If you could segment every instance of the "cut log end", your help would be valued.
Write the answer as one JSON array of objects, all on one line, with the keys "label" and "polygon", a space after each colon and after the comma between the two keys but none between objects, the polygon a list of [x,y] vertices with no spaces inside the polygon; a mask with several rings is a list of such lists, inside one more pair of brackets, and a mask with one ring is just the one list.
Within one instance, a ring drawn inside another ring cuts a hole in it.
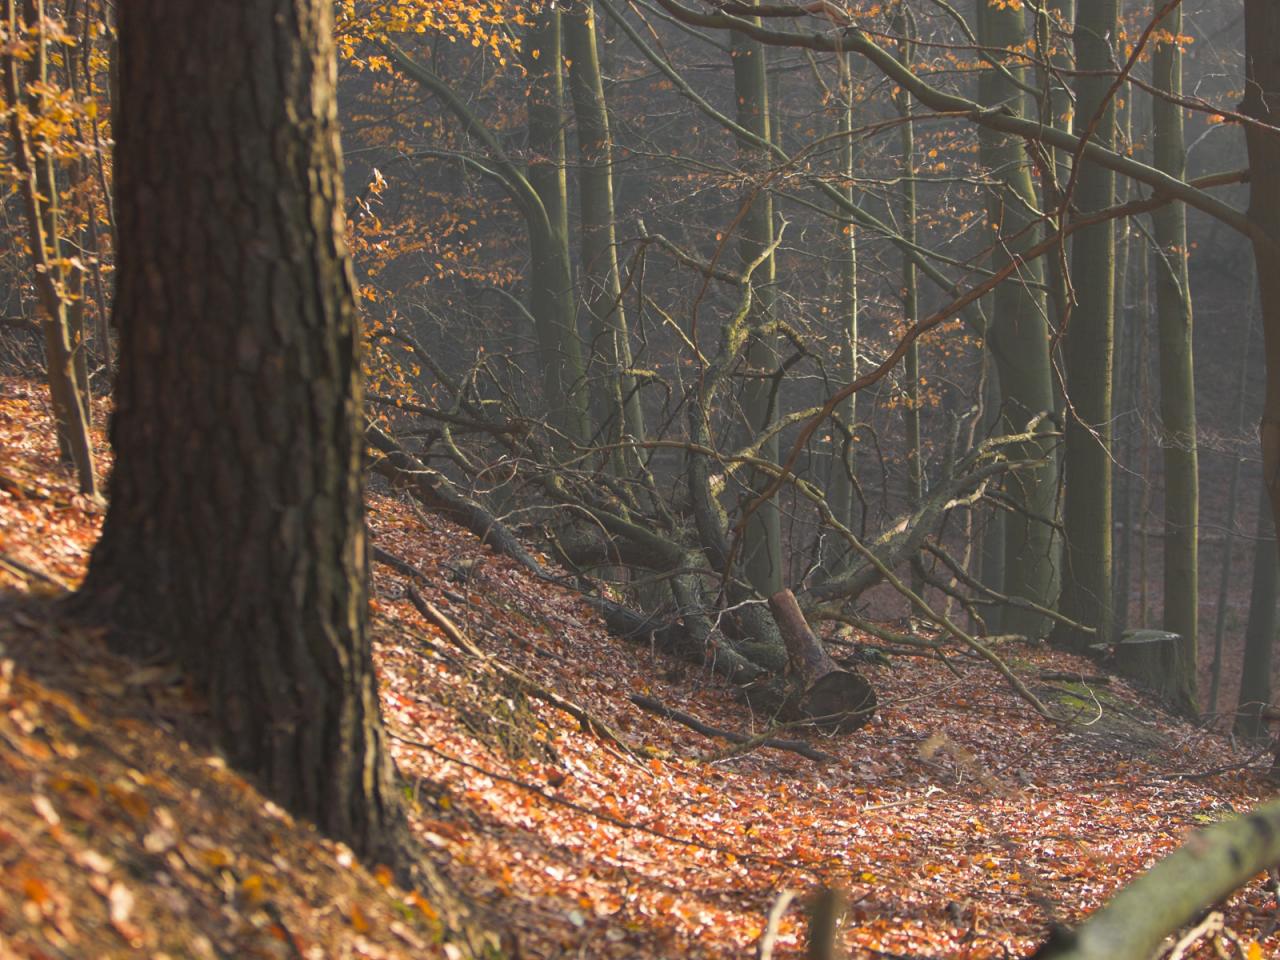
[{"label": "cut log end", "polygon": [[837,670],[824,675],[805,691],[798,705],[800,714],[813,720],[816,727],[824,732],[842,734],[854,732],[866,724],[873,716],[877,705],[875,693],[869,683],[860,675],[851,671]]}]

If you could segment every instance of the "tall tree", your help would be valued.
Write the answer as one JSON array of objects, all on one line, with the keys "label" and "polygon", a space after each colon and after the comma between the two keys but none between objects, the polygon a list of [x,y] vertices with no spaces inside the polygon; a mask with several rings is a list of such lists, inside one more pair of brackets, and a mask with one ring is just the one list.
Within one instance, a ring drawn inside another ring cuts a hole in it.
[{"label": "tall tree", "polygon": [[[838,417],[849,433],[835,432],[832,437],[832,467],[828,485],[828,497],[832,511],[837,520],[852,530],[858,529],[858,514],[855,434],[857,419],[857,397],[853,393],[838,409]],[[838,219],[837,226],[841,230],[840,277],[841,320],[840,343],[842,374],[849,382],[858,376],[859,326],[860,299],[858,289],[858,246],[857,229],[852,222],[842,224]],[[837,94],[838,130],[841,135],[840,152],[840,170],[847,183],[839,190],[848,208],[855,205],[855,167],[853,57],[837,52],[840,84]],[[828,563],[833,566],[847,546],[833,538],[827,543],[826,554]]]},{"label": "tall tree", "polygon": [[89,401],[82,326],[76,331],[70,293],[78,270],[63,253],[62,220],[54,145],[48,142],[49,130],[57,125],[43,114],[53,95],[49,85],[49,24],[42,0],[7,0],[5,28],[7,40],[2,58],[12,153],[16,169],[18,190],[22,198],[35,287],[41,314],[47,377],[61,458],[75,467],[80,491],[93,497],[99,493],[89,432]]},{"label": "tall tree", "polygon": [[[567,62],[577,131],[579,162],[578,174],[581,214],[580,242],[583,295],[592,358],[598,369],[588,370],[592,382],[593,418],[610,443],[625,434],[637,439],[644,436],[644,418],[632,366],[631,350],[622,296],[616,236],[612,142],[599,56],[594,9],[589,0],[579,0],[564,11],[562,20],[565,58]],[[626,460],[620,449],[613,459],[620,467]]]},{"label": "tall tree", "polygon": [[1275,129],[1280,117],[1280,6],[1266,0],[1245,0],[1246,82],[1241,112],[1257,122],[1245,127],[1251,177],[1249,218],[1253,227],[1252,240],[1256,259],[1263,324],[1267,378],[1261,432],[1264,475],[1274,515],[1280,516],[1280,136]]},{"label": "tall tree", "polygon": [[[1099,638],[1109,639],[1112,631],[1112,517],[1110,452],[1114,310],[1115,227],[1110,220],[1078,230],[1073,240],[1071,272],[1075,301],[1065,333],[1067,413],[1065,446],[1066,488],[1063,505],[1065,549],[1062,611],[1074,621],[1097,629]],[[1074,132],[1109,150],[1114,146],[1114,105],[1111,73],[1116,57],[1111,45],[1117,34],[1118,0],[1079,0],[1074,40],[1078,74]],[[1079,156],[1071,201],[1082,215],[1111,206],[1115,191],[1115,172]],[[1082,649],[1092,638],[1086,632],[1063,627],[1056,633],[1071,648]]]},{"label": "tall tree", "polygon": [[[739,138],[740,163],[749,176],[745,201],[749,206],[742,220],[739,253],[744,267],[765,258],[751,277],[756,291],[749,323],[755,329],[746,350],[746,384],[743,403],[748,438],[753,438],[769,429],[777,416],[778,384],[773,375],[778,361],[773,335],[759,331],[772,312],[775,275],[773,206],[771,193],[764,179],[769,153],[752,142]],[[738,124],[764,143],[772,143],[768,90],[767,62],[764,45],[736,30],[732,34],[733,72]],[[780,510],[773,500],[758,508],[748,522],[744,538],[744,567],[750,584],[766,597],[783,589]],[[762,445],[758,456],[775,462],[779,453],[776,434]],[[767,486],[772,478],[764,474],[754,478],[756,487]]]},{"label": "tall tree", "polygon": [[[1046,298],[1040,291],[1044,273],[1038,260],[1023,265],[1017,275],[994,290],[986,338],[997,369],[1000,388],[999,420],[1000,433],[1023,433],[1033,418],[1054,408]],[[1050,608],[1056,601],[1060,545],[1054,535],[1057,471],[1051,444],[1044,442],[1023,444],[1010,453],[1015,457],[1041,461],[1041,465],[1008,476],[1004,491],[1016,511],[1004,517],[1004,593]],[[982,162],[996,183],[988,198],[988,219],[995,248],[994,266],[1001,269],[1040,240],[1033,221],[1038,202],[1023,142],[985,129],[980,137]],[[1015,48],[1027,32],[1025,9],[977,0],[978,39],[991,51]],[[1021,112],[1027,99],[1019,86],[1026,73],[1015,60],[1001,61],[1002,70],[984,69],[980,79],[980,97],[984,104],[1004,103]],[[1015,606],[1002,613],[1000,629],[1040,637],[1046,627],[1042,617]]]},{"label": "tall tree", "polygon": [[[1192,335],[1192,315],[1185,205],[1173,202],[1153,212],[1158,325],[1164,477],[1163,628],[1181,638],[1170,646],[1158,685],[1167,701],[1184,713],[1197,713],[1196,673],[1198,618],[1198,467]],[[1153,80],[1160,93],[1153,97],[1154,166],[1173,177],[1186,179],[1186,152],[1182,106],[1173,100],[1182,94],[1181,6],[1176,4],[1161,23],[1153,58]],[[1155,0],[1154,15],[1159,15],[1168,4],[1163,0]]]},{"label": "tall tree", "polygon": [[1237,735],[1247,739],[1256,739],[1267,736],[1267,726],[1260,713],[1271,702],[1273,649],[1277,632],[1277,586],[1278,562],[1275,524],[1269,508],[1269,492],[1264,484],[1260,489],[1259,504],[1249,609],[1245,633],[1245,645],[1234,729]]},{"label": "tall tree", "polygon": [[539,6],[523,45],[524,64],[529,76],[527,121],[529,146],[528,179],[545,210],[546,235],[531,234],[531,307],[539,339],[545,398],[552,425],[572,440],[584,444],[591,438],[582,347],[577,328],[569,240],[564,118],[564,97],[561,13],[553,2]]},{"label": "tall tree", "polygon": [[[109,512],[76,607],[110,624],[115,647],[129,655],[173,658],[209,701],[212,734],[235,766],[255,777],[266,794],[371,860],[408,867],[411,849],[383,729],[367,632],[367,553],[361,468],[363,424],[354,283],[345,241],[330,3],[325,0],[246,0],[228,5],[192,0],[138,0],[120,6],[120,109],[115,126],[119,293],[115,313],[120,345]],[[428,891],[449,924],[458,916],[450,890],[427,870]]]}]

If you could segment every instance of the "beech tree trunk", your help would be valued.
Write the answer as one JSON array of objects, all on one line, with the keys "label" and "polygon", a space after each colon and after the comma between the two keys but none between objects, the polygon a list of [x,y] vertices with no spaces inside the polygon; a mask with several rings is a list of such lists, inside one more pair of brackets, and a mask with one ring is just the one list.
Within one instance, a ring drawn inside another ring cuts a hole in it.
[{"label": "beech tree trunk", "polygon": [[[590,341],[590,355],[596,369],[590,369],[593,419],[605,442],[616,443],[624,436],[644,438],[644,418],[632,368],[631,347],[622,297],[616,238],[612,143],[600,65],[593,5],[585,0],[580,0],[564,11],[562,18],[565,57],[567,61],[578,139],[581,218],[581,251],[583,298]],[[610,457],[621,473],[635,457],[619,449]]]},{"label": "beech tree trunk", "polygon": [[1266,388],[1261,430],[1264,475],[1274,516],[1280,516],[1280,135],[1273,129],[1280,119],[1280,6],[1266,0],[1245,0],[1246,77],[1245,94],[1239,110],[1264,125],[1245,127],[1251,177],[1251,197],[1249,217],[1256,229],[1253,238],[1263,322],[1266,368]]},{"label": "beech tree trunk", "polygon": [[1272,693],[1271,677],[1273,653],[1277,630],[1277,582],[1278,566],[1276,530],[1270,511],[1268,490],[1263,486],[1260,493],[1249,610],[1245,632],[1245,644],[1234,729],[1237,736],[1250,740],[1264,739],[1269,735],[1261,712],[1270,705]]},{"label": "beech tree trunk", "polygon": [[544,397],[552,426],[574,443],[587,444],[591,435],[582,347],[577,328],[568,230],[563,95],[561,13],[552,5],[546,5],[533,20],[522,47],[524,65],[529,74],[528,105],[529,160],[527,177],[545,209],[546,233],[531,232],[530,308],[537,328]]},{"label": "beech tree trunk", "polygon": [[[1163,685],[1170,694],[1170,704],[1182,713],[1194,716],[1198,711],[1196,672],[1198,639],[1198,527],[1199,505],[1198,465],[1192,336],[1192,316],[1185,205],[1171,202],[1153,212],[1159,338],[1161,437],[1164,467],[1163,629],[1180,636],[1181,653],[1172,661],[1178,672],[1164,679]],[[1183,180],[1186,175],[1186,153],[1182,107],[1161,96],[1153,97],[1154,164],[1159,170]],[[1154,85],[1171,96],[1182,96],[1182,56],[1178,43],[1157,41],[1153,58]],[[1160,24],[1161,36],[1178,37],[1182,31],[1182,9],[1176,6]],[[1154,0],[1154,13],[1164,6],[1164,0]]]},{"label": "beech tree trunk", "polygon": [[[998,371],[1000,393],[997,433],[1022,433],[1035,415],[1054,409],[1046,297],[1036,289],[1044,280],[1039,260],[1024,264],[1017,275],[994,290],[986,338]],[[1011,458],[1043,460],[1042,466],[1008,475],[1003,490],[1018,512],[1004,515],[1004,559],[1002,593],[1051,608],[1057,601],[1060,545],[1053,528],[1057,506],[1056,465],[1051,442],[1025,444],[1008,451]],[[1039,207],[1024,144],[1014,138],[983,130],[980,136],[982,162],[999,185],[988,197],[989,236],[997,248],[991,266],[1000,269],[1041,239],[1029,213]],[[1000,9],[984,0],[977,0],[978,39],[991,51],[1014,47],[1027,35],[1026,11],[1010,5]],[[991,68],[980,75],[980,94],[984,104],[1005,103],[1021,113],[1027,97]],[[1044,617],[1016,606],[1000,612],[1000,630],[1039,638],[1049,626]],[[1012,57],[1003,64],[1014,77],[1023,80],[1026,72]]]},{"label": "beech tree trunk", "polygon": [[[1074,237],[1071,266],[1076,302],[1066,330],[1067,405],[1065,448],[1066,488],[1063,508],[1065,539],[1062,612],[1075,621],[1098,629],[1097,637],[1061,626],[1054,635],[1072,650],[1112,638],[1112,517],[1110,456],[1114,302],[1115,228],[1111,221],[1081,229]],[[1114,145],[1114,103],[1107,102],[1115,56],[1111,44],[1117,33],[1117,0],[1079,0],[1075,38],[1077,67],[1082,73],[1076,84],[1075,132],[1082,137],[1096,121],[1091,138],[1108,149]],[[1089,161],[1081,161],[1074,192],[1074,206],[1083,214],[1107,208],[1114,200],[1115,173]]]},{"label": "beech tree trunk", "polygon": [[[765,142],[772,140],[765,47],[735,30],[732,34],[733,72],[738,124]],[[783,578],[781,538],[781,514],[776,497],[759,507],[747,523],[743,540],[743,566],[750,584],[766,597],[781,589]],[[745,353],[748,381],[742,398],[747,440],[767,430],[777,418],[779,385],[771,375],[779,363],[772,334],[753,334]],[[769,155],[750,143],[739,140],[739,159],[744,169],[753,175],[747,187],[750,208],[741,223],[740,257],[744,265],[752,263],[768,250],[774,239],[772,192],[762,181]],[[774,258],[771,253],[751,278],[756,290],[749,324],[760,325],[771,311],[775,273]],[[778,441],[776,436],[762,444],[758,456],[773,462],[778,457]],[[754,491],[768,486],[772,478],[764,474],[752,477],[752,490],[744,493],[746,501],[754,499]]]},{"label": "beech tree trunk", "polygon": [[[354,282],[344,238],[331,4],[323,0],[248,0],[226,5],[192,0],[138,0],[120,6],[121,94],[116,126],[120,364],[111,437],[116,456],[106,525],[75,607],[110,624],[115,647],[129,655],[175,659],[209,702],[211,731],[233,765],[256,778],[267,795],[371,860],[411,870],[408,836],[384,736],[366,623],[366,546],[361,465],[363,429]],[[428,895],[452,925],[452,895],[426,867]]]}]

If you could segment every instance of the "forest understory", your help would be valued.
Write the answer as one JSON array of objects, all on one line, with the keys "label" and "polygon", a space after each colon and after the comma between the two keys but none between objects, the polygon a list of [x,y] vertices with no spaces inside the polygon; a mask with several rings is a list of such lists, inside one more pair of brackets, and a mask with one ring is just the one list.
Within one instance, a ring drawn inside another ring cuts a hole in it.
[{"label": "forest understory", "polygon": [[[796,896],[777,922],[767,956],[802,956],[807,940],[807,903],[824,887],[846,890],[850,904],[841,936],[855,959],[1028,956],[1056,923],[1070,925],[1205,824],[1251,808],[1271,792],[1269,757],[1167,715],[1120,680],[1100,677],[1097,663],[1029,643],[1006,643],[998,652],[1038,696],[1077,717],[1065,727],[1039,720],[990,667],[950,647],[945,659],[894,655],[857,665],[877,689],[882,708],[862,730],[842,737],[764,728],[723,681],[639,644],[613,638],[578,594],[538,581],[455,526],[385,494],[369,494],[373,543],[402,566],[374,565],[374,637],[383,711],[417,836],[457,884],[506,930],[518,957],[760,957],[770,913],[786,891]],[[433,906],[285,814],[215,756],[202,723],[205,711],[170,663],[126,663],[107,652],[99,634],[59,621],[50,602],[80,579],[102,515],[57,463],[40,385],[8,378],[0,393],[0,956],[443,957]],[[1280,953],[1275,889],[1261,876],[1220,907],[1229,937],[1218,941],[1248,959]],[[726,731],[779,738],[821,757],[709,737],[637,707],[639,696]],[[1184,956],[1217,956],[1207,939]],[[104,446],[100,408],[94,441]]]}]

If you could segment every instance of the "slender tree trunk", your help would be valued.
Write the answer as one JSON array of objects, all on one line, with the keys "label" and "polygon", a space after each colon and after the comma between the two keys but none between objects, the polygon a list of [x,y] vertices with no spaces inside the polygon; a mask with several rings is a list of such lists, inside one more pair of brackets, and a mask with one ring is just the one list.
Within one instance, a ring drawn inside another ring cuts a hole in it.
[{"label": "slender tree trunk", "polygon": [[[1054,410],[1046,298],[1037,290],[1044,277],[1039,261],[1032,261],[994,291],[986,338],[998,371],[1000,390],[998,433],[1021,433],[1035,415]],[[1003,489],[1017,511],[1005,516],[1004,577],[1002,589],[1007,596],[1024,598],[1046,608],[1056,603],[1060,548],[1052,526],[1057,510],[1057,470],[1051,442],[1026,444],[1008,451],[1013,458],[1045,461],[1042,465],[1009,475]],[[988,200],[989,237],[997,246],[992,266],[999,270],[1040,240],[1031,214],[1039,205],[1022,141],[984,131],[980,138],[983,164],[1000,183]],[[1027,31],[1025,10],[1009,5],[1000,10],[985,0],[976,0],[980,42],[990,49],[1014,48]],[[980,75],[980,97],[985,104],[1005,103],[1018,112],[1024,108],[1025,95],[989,68]],[[1035,613],[1014,606],[1002,613],[1001,630],[1039,638],[1049,625]],[[1012,59],[1004,65],[1020,80],[1027,73]]]},{"label": "slender tree trunk", "polygon": [[[600,65],[593,6],[586,0],[580,0],[563,12],[564,44],[576,122],[579,157],[578,175],[581,201],[581,275],[594,370],[590,370],[593,398],[593,419],[608,443],[616,443],[625,435],[644,438],[643,414],[632,368],[631,348],[622,298],[616,241],[612,143]],[[612,458],[620,471],[629,458],[620,451]]]},{"label": "slender tree trunk", "polygon": [[1260,489],[1258,517],[1249,611],[1245,634],[1245,645],[1234,729],[1237,735],[1252,740],[1267,737],[1267,726],[1261,715],[1261,710],[1270,704],[1272,693],[1271,683],[1273,652],[1277,631],[1277,594],[1278,560],[1275,523],[1270,508],[1270,493],[1264,484]]},{"label": "slender tree trunk", "polygon": [[[1113,466],[1114,508],[1114,546],[1113,589],[1116,635],[1120,637],[1129,626],[1129,588],[1132,564],[1133,435],[1136,343],[1135,332],[1136,324],[1129,297],[1134,231],[1130,220],[1124,219],[1118,224],[1117,267],[1115,281],[1116,320],[1114,372],[1119,391],[1115,409],[1115,462]],[[1133,145],[1133,103],[1126,100],[1122,111],[1123,120],[1118,124],[1124,131],[1123,144]],[[1117,184],[1116,204],[1127,202],[1133,194],[1133,183],[1122,177]]]},{"label": "slender tree trunk", "polygon": [[[1043,121],[1059,129],[1070,130],[1072,123],[1073,101],[1062,77],[1074,67],[1069,42],[1076,15],[1076,0],[1047,0],[1039,8],[1036,20],[1037,45],[1044,59],[1053,69],[1040,69],[1039,76],[1041,90],[1039,112]],[[1060,331],[1067,319],[1068,301],[1067,265],[1070,241],[1066,241],[1062,252],[1056,251],[1047,257],[1046,276],[1053,324]],[[1061,150],[1048,150],[1042,193],[1047,208],[1052,209],[1061,202],[1061,192],[1070,176],[1069,156]],[[1055,391],[1055,400],[1060,406],[1063,400],[1060,390]]]},{"label": "slender tree trunk", "polygon": [[[859,511],[855,484],[857,465],[854,437],[857,423],[857,395],[853,394],[838,408],[837,415],[850,432],[847,437],[835,431],[832,436],[832,468],[828,493],[834,517],[851,530],[857,530]],[[852,382],[858,375],[859,330],[858,247],[856,227],[853,223],[843,224],[840,239],[840,284],[838,296],[841,307],[841,376]],[[840,191],[850,205],[856,201],[854,184],[856,155],[853,138],[854,118],[852,56],[841,53],[839,61],[841,78],[838,129],[842,136],[840,147],[841,171],[848,183]],[[827,568],[832,571],[847,548],[835,538],[830,538],[827,544]]]},{"label": "slender tree trunk", "polygon": [[47,85],[49,57],[43,0],[7,0],[7,25],[10,38],[25,37],[30,31],[32,50],[21,51],[10,46],[3,55],[6,92],[10,105],[10,130],[19,190],[23,203],[33,267],[33,281],[43,315],[42,328],[48,381],[61,458],[75,467],[80,491],[92,497],[98,492],[89,427],[87,384],[87,371],[77,371],[77,359],[84,347],[73,335],[68,299],[71,271],[61,254],[59,195],[53,152],[44,148],[33,122],[42,114],[41,90]]},{"label": "slender tree trunk", "polygon": [[545,236],[539,231],[531,232],[531,312],[535,318],[541,358],[543,389],[552,426],[574,443],[587,444],[591,435],[582,347],[577,328],[569,241],[565,155],[561,29],[561,14],[552,3],[539,10],[521,48],[529,80],[528,99],[529,181],[545,208],[547,227]]},{"label": "slender tree trunk", "polygon": [[[763,45],[735,31],[731,37],[738,124],[762,139],[771,140],[771,132],[766,58]],[[775,499],[759,507],[749,519],[743,541],[744,565],[748,581],[761,595],[770,596],[782,589],[781,513]],[[743,409],[750,438],[769,428],[778,415],[778,385],[771,376],[779,363],[772,334],[753,335],[746,351],[746,370],[748,378],[744,391]],[[772,195],[762,182],[768,157],[753,145],[744,142],[739,145],[741,164],[752,177],[747,185],[748,195],[754,194],[749,211],[742,220],[739,252],[743,265],[754,262],[772,246],[774,237]],[[775,260],[771,253],[754,274],[755,293],[751,326],[759,326],[772,313]],[[776,436],[760,448],[760,457],[773,461],[779,456]],[[752,476],[753,491],[769,485],[770,476]]]},{"label": "slender tree trunk", "polygon": [[[1115,228],[1111,221],[1079,230],[1074,236],[1071,262],[1075,303],[1066,330],[1067,405],[1065,453],[1066,487],[1064,502],[1065,553],[1062,610],[1072,620],[1097,628],[1097,636],[1060,626],[1054,633],[1060,642],[1079,651],[1092,642],[1110,640],[1113,632],[1112,587],[1112,511],[1110,459],[1114,301]],[[1114,143],[1114,104],[1107,101],[1115,57],[1111,44],[1117,33],[1117,0],[1080,0],[1075,35],[1076,62],[1083,75],[1077,80],[1076,131],[1082,136],[1096,123],[1092,138],[1109,149]],[[1115,173],[1085,160],[1080,166],[1073,199],[1075,207],[1083,214],[1106,208],[1114,201]]]},{"label": "slender tree trunk", "polygon": [[332,9],[328,0],[243,0],[231,5],[199,0],[137,0],[120,6],[121,99],[115,134],[120,247],[116,323],[121,335],[109,514],[75,607],[110,624],[114,646],[124,654],[175,659],[209,703],[211,733],[234,765],[255,777],[266,794],[371,860],[422,871],[427,894],[448,929],[464,922],[453,892],[413,853],[385,741],[367,628],[367,555],[362,482],[363,423],[354,282],[344,237]]},{"label": "slender tree trunk", "polygon": [[[1198,636],[1198,465],[1192,334],[1192,307],[1188,261],[1185,205],[1171,202],[1152,213],[1157,250],[1155,257],[1161,393],[1162,445],[1164,464],[1163,628],[1182,638],[1170,651],[1166,675],[1158,684],[1173,707],[1192,716],[1198,712],[1196,679]],[[1182,108],[1161,96],[1153,97],[1154,166],[1180,180],[1186,177],[1186,154]],[[1157,41],[1152,60],[1155,87],[1175,97],[1182,96],[1182,57],[1178,43]],[[1176,5],[1161,24],[1161,31],[1180,36],[1183,10]],[[1163,0],[1153,0],[1157,12],[1165,5]]]},{"label": "slender tree trunk", "polygon": [[[904,418],[907,472],[907,492],[909,508],[915,509],[923,500],[925,483],[923,463],[919,355],[918,342],[912,341],[904,359]],[[900,128],[900,147],[902,151],[901,180],[901,234],[910,244],[917,242],[917,202],[914,125],[911,115],[911,96],[900,88],[896,97],[896,107],[902,120]],[[918,321],[918,283],[916,264],[911,255],[904,255],[902,266],[902,321],[908,328]],[[899,58],[904,64],[912,65],[914,54],[912,39],[915,27],[909,8],[900,0],[893,22],[893,29],[899,36]],[[914,583],[918,593],[920,584]]]},{"label": "slender tree trunk", "polygon": [[[1233,453],[1231,475],[1229,486],[1223,552],[1219,565],[1220,571],[1215,617],[1213,657],[1208,711],[1211,716],[1218,713],[1226,625],[1230,588],[1233,581],[1233,551],[1238,519],[1239,492],[1243,461],[1239,453]],[[1242,348],[1235,404],[1235,421],[1242,436],[1246,428],[1245,413],[1249,375],[1256,303],[1256,280],[1249,309],[1244,318],[1241,340]],[[1260,506],[1262,513],[1270,510],[1264,499]]]}]

